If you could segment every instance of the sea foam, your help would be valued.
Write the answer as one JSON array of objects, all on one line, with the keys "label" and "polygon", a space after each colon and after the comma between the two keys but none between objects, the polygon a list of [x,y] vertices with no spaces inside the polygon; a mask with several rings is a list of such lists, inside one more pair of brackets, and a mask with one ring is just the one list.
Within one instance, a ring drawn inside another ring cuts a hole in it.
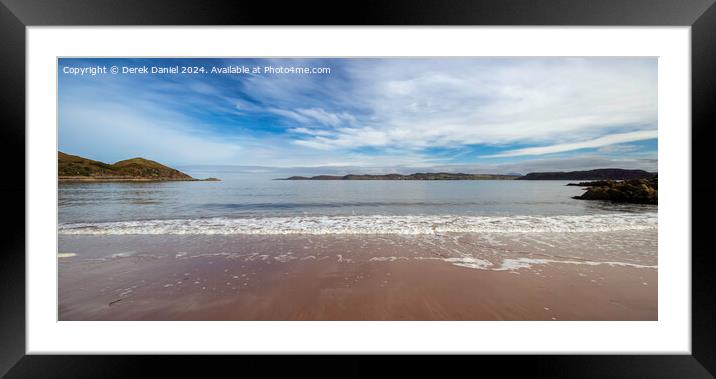
[{"label": "sea foam", "polygon": [[68,223],[59,225],[58,232],[63,235],[237,235],[241,234],[256,235],[275,235],[298,234],[320,235],[341,234],[390,234],[413,235],[453,233],[478,233],[601,232],[635,230],[655,230],[659,227],[657,213],[618,213],[612,214],[540,216],[385,216],[381,215],[361,216],[313,216],[242,218],[213,218],[129,221],[94,223]]}]

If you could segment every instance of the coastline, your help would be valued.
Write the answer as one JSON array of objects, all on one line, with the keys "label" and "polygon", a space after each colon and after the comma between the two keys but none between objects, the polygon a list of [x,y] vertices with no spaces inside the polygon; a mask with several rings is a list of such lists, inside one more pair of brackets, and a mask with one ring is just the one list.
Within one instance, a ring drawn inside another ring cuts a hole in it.
[{"label": "coastline", "polygon": [[58,177],[58,182],[71,182],[94,183],[117,182],[175,182],[198,181],[220,181],[213,178],[202,179],[190,178],[171,179],[173,178],[162,178],[158,179],[154,178],[128,177]]}]

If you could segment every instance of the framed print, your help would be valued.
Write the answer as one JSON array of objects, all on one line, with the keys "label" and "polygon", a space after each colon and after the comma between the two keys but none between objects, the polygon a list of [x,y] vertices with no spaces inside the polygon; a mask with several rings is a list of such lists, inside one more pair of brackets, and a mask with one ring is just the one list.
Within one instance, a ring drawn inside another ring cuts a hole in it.
[{"label": "framed print", "polygon": [[547,371],[581,373],[587,364],[594,374],[710,377],[714,371],[712,259],[703,239],[708,202],[697,196],[706,167],[713,80],[715,9],[711,1],[676,4],[604,3],[597,12],[592,4],[463,3],[358,7],[327,25],[308,9],[271,12],[254,2],[211,9],[188,3],[182,12],[156,2],[134,10],[130,4],[68,2],[9,4],[2,6],[7,164],[6,198],[26,201],[8,201],[10,223],[3,270],[6,305],[2,330],[4,369],[11,376],[45,375],[67,365],[99,374],[103,365],[131,367],[123,357],[85,358],[80,354],[429,354],[514,355]]}]

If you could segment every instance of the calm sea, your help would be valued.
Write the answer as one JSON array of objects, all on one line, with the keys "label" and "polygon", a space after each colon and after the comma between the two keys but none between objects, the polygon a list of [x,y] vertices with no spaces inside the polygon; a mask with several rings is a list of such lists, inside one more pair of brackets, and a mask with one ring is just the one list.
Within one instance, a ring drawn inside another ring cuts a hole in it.
[{"label": "calm sea", "polygon": [[375,233],[420,234],[442,232],[601,231],[654,229],[657,224],[657,206],[623,205],[571,199],[584,192],[580,187],[566,186],[569,181],[296,181],[274,180],[282,174],[251,174],[186,170],[188,174],[198,177],[218,176],[222,182],[100,183],[59,183],[59,234],[290,234]]}]

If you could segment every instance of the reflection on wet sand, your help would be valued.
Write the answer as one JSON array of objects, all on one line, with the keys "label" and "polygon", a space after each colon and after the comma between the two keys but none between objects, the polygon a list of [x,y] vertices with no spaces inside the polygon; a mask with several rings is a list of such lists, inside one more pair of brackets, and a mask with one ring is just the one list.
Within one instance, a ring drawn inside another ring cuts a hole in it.
[{"label": "reflection on wet sand", "polygon": [[59,256],[59,320],[657,320],[657,291],[656,230],[602,233],[522,233],[478,234],[462,233],[416,236],[382,235],[198,236],[60,236],[60,251],[67,255]]}]

